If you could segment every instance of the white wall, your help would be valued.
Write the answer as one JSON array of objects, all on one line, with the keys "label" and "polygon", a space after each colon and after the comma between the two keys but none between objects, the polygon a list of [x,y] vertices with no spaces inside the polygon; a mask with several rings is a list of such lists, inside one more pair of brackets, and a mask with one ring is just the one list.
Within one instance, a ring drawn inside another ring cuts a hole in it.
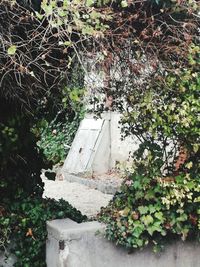
[{"label": "white wall", "polygon": [[[155,254],[152,252],[152,248],[148,248],[143,251],[138,251],[138,250],[131,254],[126,250],[120,247],[116,247],[115,245],[104,238],[104,234],[105,226],[97,222],[90,222],[77,224],[67,218],[66,220],[56,220],[47,223],[48,236],[47,245],[47,258],[46,256],[47,267],[148,267],[200,267],[200,244],[193,242],[174,242],[173,244],[166,247],[165,251],[159,254]],[[62,245],[59,247],[59,243]]]},{"label": "white wall", "polygon": [[68,173],[79,174],[104,174],[115,168],[117,162],[125,162],[129,159],[130,153],[136,150],[138,146],[135,142],[137,141],[130,137],[122,141],[121,138],[121,133],[119,121],[120,119],[120,114],[116,112],[109,111],[102,114],[102,119],[97,120],[93,118],[93,114],[87,115],[81,123],[64,164],[63,171]]}]

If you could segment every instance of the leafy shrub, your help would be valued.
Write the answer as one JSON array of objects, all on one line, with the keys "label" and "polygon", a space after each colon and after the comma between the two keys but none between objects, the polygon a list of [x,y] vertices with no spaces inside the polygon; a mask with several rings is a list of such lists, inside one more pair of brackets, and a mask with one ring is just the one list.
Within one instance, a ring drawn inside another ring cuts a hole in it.
[{"label": "leafy shrub", "polygon": [[194,237],[200,241],[200,211],[199,207],[200,197],[200,176],[193,177],[188,174],[181,174],[175,177],[155,178],[151,178],[140,171],[138,171],[127,179],[122,186],[121,191],[115,195],[114,199],[107,208],[101,210],[101,220],[107,223],[106,234],[109,240],[116,241],[116,243],[124,246],[128,248],[141,248],[149,244],[153,245],[155,251],[161,248],[165,240],[181,237],[183,240]]},{"label": "leafy shrub", "polygon": [[[58,218],[70,218],[78,222],[86,218],[78,211],[70,206],[67,202],[63,201],[45,200],[42,199],[43,187],[43,183],[40,177],[41,169],[51,167],[50,164],[46,165],[43,159],[43,155],[37,146],[37,137],[32,130],[39,116],[35,109],[34,117],[32,111],[34,105],[28,110],[18,101],[1,96],[0,101],[0,191],[1,200],[0,203],[0,249],[8,249],[10,245],[15,245],[11,248],[13,253],[17,257],[17,261],[15,265],[19,267],[45,266],[46,220]],[[49,107],[49,114],[51,110]]]},{"label": "leafy shrub", "polygon": [[75,221],[79,223],[86,219],[86,216],[84,216],[67,202],[63,200],[56,201],[52,199],[43,199],[36,197],[31,197],[31,196],[23,200],[19,200],[8,205],[1,209],[0,210],[3,216],[0,219],[0,227],[1,231],[0,240],[0,249],[3,249],[8,246],[9,243],[12,242],[12,246],[11,251],[17,258],[16,267],[39,267],[46,266],[45,261],[45,247],[47,235],[46,226],[46,221],[49,220],[65,218],[70,218]]},{"label": "leafy shrub", "polygon": [[69,150],[69,149],[79,125],[79,120],[75,120],[71,122],[67,121],[65,123],[59,122],[55,122],[53,121],[49,123],[46,120],[41,130],[40,139],[37,144],[42,149],[45,156],[47,160],[53,162],[54,164],[63,162],[64,161]]},{"label": "leafy shrub", "polygon": [[200,241],[200,211],[199,207],[200,197],[200,105],[199,101],[200,93],[199,59],[200,51],[199,46],[192,46],[190,52],[188,64],[188,68],[183,70],[177,70],[177,73],[168,74],[163,78],[165,82],[159,83],[141,92],[135,90],[134,94],[130,96],[128,110],[123,119],[125,135],[135,134],[140,140],[139,149],[133,154],[133,166],[131,172],[127,173],[127,177],[121,189],[121,192],[117,193],[107,208],[103,209],[100,215],[100,219],[107,223],[106,235],[111,240],[115,240],[117,244],[121,244],[129,248],[141,248],[149,244],[153,244],[155,250],[161,247],[164,240],[181,237],[183,241],[193,237]]},{"label": "leafy shrub", "polygon": [[61,163],[65,160],[66,157],[76,132],[78,129],[81,119],[83,119],[85,111],[84,106],[83,97],[85,90],[78,88],[72,88],[64,87],[60,94],[58,104],[60,105],[60,109],[55,112],[53,119],[46,119],[42,118],[35,126],[33,130],[38,139],[37,146],[42,150],[44,155],[48,161],[54,164]]},{"label": "leafy shrub", "polygon": [[13,254],[17,256],[17,261],[15,265],[20,267],[45,266],[45,253],[46,231],[46,220],[58,218],[70,218],[80,223],[85,217],[78,211],[66,202],[62,200],[58,202],[50,199],[42,199],[43,183],[40,177],[42,167],[47,167],[43,161],[42,154],[38,151],[36,143],[37,139],[31,130],[35,122],[34,117],[21,112],[21,105],[14,104],[11,106],[6,98],[0,98],[0,159],[1,163],[0,168],[0,193],[1,197],[0,210],[0,249],[3,250],[14,244],[12,248]]}]

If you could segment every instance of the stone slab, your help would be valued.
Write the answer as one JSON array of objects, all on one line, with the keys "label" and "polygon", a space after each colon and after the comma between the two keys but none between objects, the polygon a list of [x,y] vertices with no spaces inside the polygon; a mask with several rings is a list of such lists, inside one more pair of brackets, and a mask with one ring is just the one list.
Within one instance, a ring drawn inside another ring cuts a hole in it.
[{"label": "stone slab", "polygon": [[120,186],[116,185],[112,185],[98,180],[94,180],[87,178],[82,178],[82,177],[67,173],[68,172],[62,172],[63,175],[65,180],[66,180],[69,182],[74,182],[82,184],[89,187],[93,189],[96,189],[106,194],[110,194],[114,195],[120,188]]}]

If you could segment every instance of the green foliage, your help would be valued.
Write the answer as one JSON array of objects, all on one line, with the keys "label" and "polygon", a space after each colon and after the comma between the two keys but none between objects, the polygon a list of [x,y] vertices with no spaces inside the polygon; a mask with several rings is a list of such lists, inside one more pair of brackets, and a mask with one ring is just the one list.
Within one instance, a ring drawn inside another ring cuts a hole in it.
[{"label": "green foliage", "polygon": [[195,158],[198,163],[199,156],[200,134],[200,120],[199,116],[200,108],[200,104],[199,100],[200,94],[200,77],[199,73],[200,55],[200,48],[197,46],[191,46],[188,58],[188,68],[183,70],[178,69],[173,73],[167,73],[162,77],[163,73],[161,73],[155,77],[154,84],[142,91],[136,90],[132,93],[128,93],[126,97],[129,104],[126,112],[122,120],[124,135],[128,135],[132,134],[136,135],[143,144],[138,152],[140,154],[136,157],[141,157],[145,149],[148,149],[149,156],[151,156],[153,160],[157,159],[160,163],[159,169],[164,163],[167,173],[173,172],[178,151],[179,151],[181,146],[187,150],[187,160],[191,159],[194,164]]},{"label": "green foliage", "polygon": [[100,219],[107,223],[106,235],[108,239],[113,241],[128,248],[141,248],[149,244],[153,246],[154,251],[158,251],[163,245],[165,241],[176,239],[179,237],[183,240],[194,238],[200,241],[200,212],[199,208],[200,194],[200,176],[194,176],[189,174],[181,174],[175,177],[165,177],[160,178],[156,176],[147,176],[146,168],[150,168],[150,166],[144,167],[143,173],[140,165],[138,170],[127,179],[122,186],[121,192],[116,194],[113,200],[107,208],[102,209]]},{"label": "green foliage", "polygon": [[33,131],[37,136],[39,140],[37,143],[38,147],[43,151],[44,155],[48,161],[54,163],[52,164],[62,163],[65,159],[76,132],[78,129],[81,119],[83,119],[85,111],[84,108],[83,95],[84,97],[85,90],[78,88],[69,89],[66,86],[60,94],[60,102],[59,100],[60,109],[54,119],[49,121],[48,119],[41,119],[36,125],[33,130]]},{"label": "green foliage", "polygon": [[192,238],[200,240],[200,212],[199,208],[200,194],[200,107],[199,99],[200,95],[199,54],[200,51],[198,46],[192,46],[190,50],[188,68],[186,69],[180,69],[175,73],[167,73],[161,80],[159,76],[155,85],[147,88],[143,91],[136,91],[128,97],[129,109],[122,121],[124,125],[124,134],[129,135],[134,134],[139,138],[140,142],[138,150],[134,153],[132,170],[128,173],[119,193],[117,193],[107,208],[103,209],[100,215],[100,219],[107,223],[106,236],[111,240],[128,248],[141,248],[150,244],[154,246],[154,250],[157,251],[162,247],[164,241],[180,237],[184,240]]},{"label": "green foliage", "polygon": [[[1,56],[0,64],[1,68],[0,129],[0,193],[1,199],[0,212],[1,236],[0,243],[2,247],[12,238],[16,240],[14,251],[18,258],[17,266],[44,266],[44,247],[46,235],[44,228],[46,220],[66,216],[78,220],[79,214],[69,206],[64,208],[57,203],[41,199],[43,187],[39,172],[44,165],[43,158],[36,145],[38,135],[31,132],[37,120],[44,122],[45,131],[42,146],[47,148],[46,156],[56,161],[63,157],[60,144],[68,130],[57,122],[52,114],[59,109],[57,105],[66,108],[68,122],[77,117],[70,113],[71,109],[68,99],[79,101],[79,96],[76,90],[63,96],[58,89],[65,81],[69,82],[77,60],[84,69],[82,54],[79,49],[92,58],[101,51],[105,56],[104,62],[98,62],[109,76],[115,58],[120,58],[124,49],[129,52],[123,68],[130,70],[130,75],[136,81],[142,71],[143,65],[131,63],[130,54],[134,54],[139,62],[144,52],[155,60],[150,64],[155,70],[156,75],[142,86],[127,85],[125,92],[128,108],[123,121],[125,135],[132,134],[137,135],[141,142],[140,148],[135,155],[133,173],[123,186],[120,194],[116,195],[113,201],[105,211],[103,218],[108,223],[107,234],[109,238],[128,247],[142,247],[151,241],[158,245],[161,238],[166,235],[180,236],[184,239],[194,233],[198,236],[199,218],[199,211],[197,207],[199,199],[199,106],[198,102],[199,94],[198,47],[194,45],[191,49],[188,61],[185,57],[186,52],[191,43],[198,43],[198,13],[196,1],[182,1],[184,5],[178,1],[134,1],[130,5],[128,1],[96,1],[97,9],[93,1],[76,0],[72,1],[42,1],[41,8],[37,4],[38,13],[33,14],[12,1],[3,0],[0,5],[1,13],[0,31],[2,39],[0,44]],[[174,164],[178,151],[182,145],[187,151],[186,161],[176,170]],[[53,141],[58,148],[57,159],[48,148]],[[48,104],[39,112],[35,108],[40,100]],[[168,155],[166,149],[171,139],[173,148]],[[130,52],[127,50],[129,39],[131,44]],[[51,136],[56,129],[55,141]],[[171,74],[162,69],[172,69]],[[69,139],[74,130],[70,129]],[[27,1],[17,1],[26,5]],[[127,83],[127,75],[123,74]],[[170,182],[165,181],[170,177]]]},{"label": "green foliage", "polygon": [[54,164],[60,163],[64,162],[64,161],[69,150],[71,144],[73,140],[75,134],[78,128],[80,120],[80,118],[73,118],[75,119],[71,122],[68,121],[64,122],[57,122],[53,121],[49,123],[45,120],[43,127],[39,129],[41,131],[40,138],[40,139],[37,144],[38,144],[39,148],[42,149],[45,156],[47,160],[52,162]]},{"label": "green foliage", "polygon": [[14,202],[14,203],[4,206],[4,209],[0,210],[4,216],[0,217],[0,249],[3,249],[11,243],[11,251],[17,258],[17,263],[13,266],[20,267],[39,267],[46,266],[45,261],[45,248],[47,235],[46,226],[46,221],[49,220],[65,218],[70,218],[75,221],[79,223],[86,219],[86,216],[81,215],[81,213],[74,208],[67,202],[63,200],[57,201],[50,199],[43,199],[36,197],[28,197],[26,199]]},{"label": "green foliage", "polygon": [[107,27],[105,21],[109,18],[108,15],[103,13],[98,10],[94,10],[95,1],[91,0],[84,1],[82,0],[78,0],[67,2],[69,1],[59,1],[59,3],[56,1],[50,1],[42,0],[41,6],[42,14],[36,13],[39,19],[45,18],[49,21],[49,25],[55,28],[59,28],[64,26],[62,25],[69,25],[65,28],[67,39],[61,45],[71,46],[76,49],[76,45],[71,39],[73,32],[78,32],[86,36],[98,36],[102,35],[102,33]]}]

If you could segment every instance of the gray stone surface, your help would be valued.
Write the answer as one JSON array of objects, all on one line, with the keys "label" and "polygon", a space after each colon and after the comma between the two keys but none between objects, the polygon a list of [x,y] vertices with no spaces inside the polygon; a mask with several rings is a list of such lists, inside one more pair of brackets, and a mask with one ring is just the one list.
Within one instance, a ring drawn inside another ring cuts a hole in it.
[{"label": "gray stone surface", "polygon": [[63,168],[64,171],[75,174],[83,173],[100,174],[104,174],[116,168],[117,161],[118,162],[127,164],[127,159],[131,162],[130,153],[136,150],[139,144],[137,138],[133,136],[124,138],[122,141],[121,136],[121,126],[119,122],[121,119],[121,115],[117,112],[111,111],[101,113],[101,119],[94,119],[94,114],[86,114],[85,118],[82,121],[77,132],[66,159]]},{"label": "gray stone surface", "polygon": [[71,183],[65,180],[61,181],[53,181],[46,179],[42,179],[45,184],[44,190],[43,197],[47,197],[56,199],[57,200],[61,199],[61,198],[67,201],[74,207],[81,211],[81,212],[89,217],[92,217],[97,215],[102,207],[106,207],[111,199],[112,199],[112,195],[108,194],[105,194],[97,190],[89,188],[89,187],[82,184],[76,183]]},{"label": "gray stone surface", "polygon": [[193,242],[191,243],[185,242],[178,242],[166,247],[165,251],[158,255],[154,254],[151,249],[146,249],[143,251],[139,251],[129,255],[126,250],[120,247],[116,247],[113,243],[107,241],[104,237],[105,226],[97,222],[90,222],[79,224],[74,224],[69,220],[60,222],[57,220],[47,223],[48,234],[47,249],[47,267],[148,267],[200,267],[200,245]]},{"label": "gray stone surface", "polygon": [[[15,262],[16,262],[16,257],[12,254],[9,253],[9,251],[3,252],[0,251],[0,267],[13,267]],[[10,256],[5,256],[8,255]]]},{"label": "gray stone surface", "polygon": [[114,195],[116,191],[118,191],[120,187],[120,184],[115,184],[117,185],[106,183],[106,181],[94,180],[87,178],[83,178],[72,174],[66,173],[68,172],[63,172],[64,178],[66,181],[71,182],[75,182],[81,184],[82,184],[89,187],[93,189],[98,189],[96,190],[100,191],[105,194],[110,194]]}]

